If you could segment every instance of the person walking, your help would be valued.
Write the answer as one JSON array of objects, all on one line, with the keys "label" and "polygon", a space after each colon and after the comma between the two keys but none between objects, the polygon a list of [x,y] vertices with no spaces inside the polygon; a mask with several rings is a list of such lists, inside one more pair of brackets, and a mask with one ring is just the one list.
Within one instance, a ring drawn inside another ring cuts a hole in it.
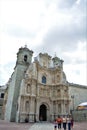
[{"label": "person walking", "polygon": [[71,118],[71,128],[73,128],[74,122],[74,120],[72,116]]},{"label": "person walking", "polygon": [[71,115],[68,115],[67,118],[68,130],[71,130]]},{"label": "person walking", "polygon": [[61,129],[61,127],[62,119],[59,115],[57,119],[58,126],[58,129],[62,130]]},{"label": "person walking", "polygon": [[63,126],[64,130],[66,130],[67,119],[66,116],[63,116],[62,120],[63,124]]}]

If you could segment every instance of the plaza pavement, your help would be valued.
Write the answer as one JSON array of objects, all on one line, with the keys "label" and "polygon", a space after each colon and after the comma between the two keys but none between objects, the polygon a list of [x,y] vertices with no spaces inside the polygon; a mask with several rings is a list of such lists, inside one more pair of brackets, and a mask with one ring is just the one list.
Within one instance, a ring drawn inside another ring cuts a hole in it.
[{"label": "plaza pavement", "polygon": [[0,130],[29,130],[29,128],[35,123],[18,123],[12,122],[8,122],[4,120],[0,120]]},{"label": "plaza pavement", "polygon": [[35,123],[32,127],[31,126],[29,130],[54,130],[53,127],[54,129],[54,125],[52,123],[46,122],[40,122],[42,123],[38,122],[40,123]]},{"label": "plaza pavement", "polygon": [[[54,130],[54,124],[52,123],[47,123],[44,122],[40,123],[36,123],[29,128],[29,130]],[[80,123],[75,122],[74,125],[74,127],[70,130],[87,130],[87,122],[78,122]],[[65,130],[63,128],[60,130]],[[59,130],[58,127],[57,130]],[[68,130],[67,128],[66,130]]]},{"label": "plaza pavement", "polygon": [[[45,122],[31,123],[17,123],[9,122],[2,120],[0,120],[0,130],[54,130],[54,124],[53,123]],[[74,124],[74,128],[71,130],[87,130],[87,122],[75,122]],[[64,128],[60,129],[63,130],[63,129]]]}]

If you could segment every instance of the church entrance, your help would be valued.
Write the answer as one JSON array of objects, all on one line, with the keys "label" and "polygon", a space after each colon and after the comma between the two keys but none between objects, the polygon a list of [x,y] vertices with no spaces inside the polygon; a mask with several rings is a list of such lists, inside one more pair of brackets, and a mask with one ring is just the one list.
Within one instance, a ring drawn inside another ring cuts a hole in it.
[{"label": "church entrance", "polygon": [[47,109],[46,105],[42,104],[40,107],[39,112],[39,120],[42,121],[47,121]]}]

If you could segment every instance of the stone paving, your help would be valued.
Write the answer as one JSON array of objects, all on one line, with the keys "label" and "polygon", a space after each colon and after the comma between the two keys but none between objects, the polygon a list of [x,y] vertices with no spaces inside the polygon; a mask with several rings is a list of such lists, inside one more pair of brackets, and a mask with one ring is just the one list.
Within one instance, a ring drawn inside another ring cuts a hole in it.
[{"label": "stone paving", "polygon": [[0,120],[0,130],[29,130],[29,128],[35,123],[21,123],[9,122],[4,120]]},{"label": "stone paving", "polygon": [[42,123],[36,123],[32,126],[31,127],[29,130],[54,130],[54,125],[51,123],[46,123],[40,122]]},{"label": "stone paving", "polygon": [[[40,123],[36,123],[29,128],[28,130],[54,130],[54,124],[50,123],[47,123],[44,122]],[[87,122],[76,122],[75,121],[74,126],[71,130],[87,130]],[[65,130],[63,128],[60,130]],[[57,130],[59,130],[58,127]],[[66,130],[68,130],[67,128]]]},{"label": "stone paving", "polygon": [[[54,124],[53,123],[45,122],[31,123],[21,123],[9,122],[2,120],[0,120],[0,130],[54,130]],[[87,122],[74,122],[74,128],[71,130],[87,130]],[[64,128],[60,129],[63,130],[63,129]]]}]

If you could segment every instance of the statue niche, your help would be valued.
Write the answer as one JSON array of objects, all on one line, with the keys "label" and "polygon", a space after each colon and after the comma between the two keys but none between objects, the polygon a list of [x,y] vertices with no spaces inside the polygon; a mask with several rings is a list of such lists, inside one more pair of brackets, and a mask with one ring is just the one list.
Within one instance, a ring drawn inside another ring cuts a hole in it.
[{"label": "statue niche", "polygon": [[27,83],[26,92],[30,94],[31,92],[31,86],[32,85],[28,84]]}]

